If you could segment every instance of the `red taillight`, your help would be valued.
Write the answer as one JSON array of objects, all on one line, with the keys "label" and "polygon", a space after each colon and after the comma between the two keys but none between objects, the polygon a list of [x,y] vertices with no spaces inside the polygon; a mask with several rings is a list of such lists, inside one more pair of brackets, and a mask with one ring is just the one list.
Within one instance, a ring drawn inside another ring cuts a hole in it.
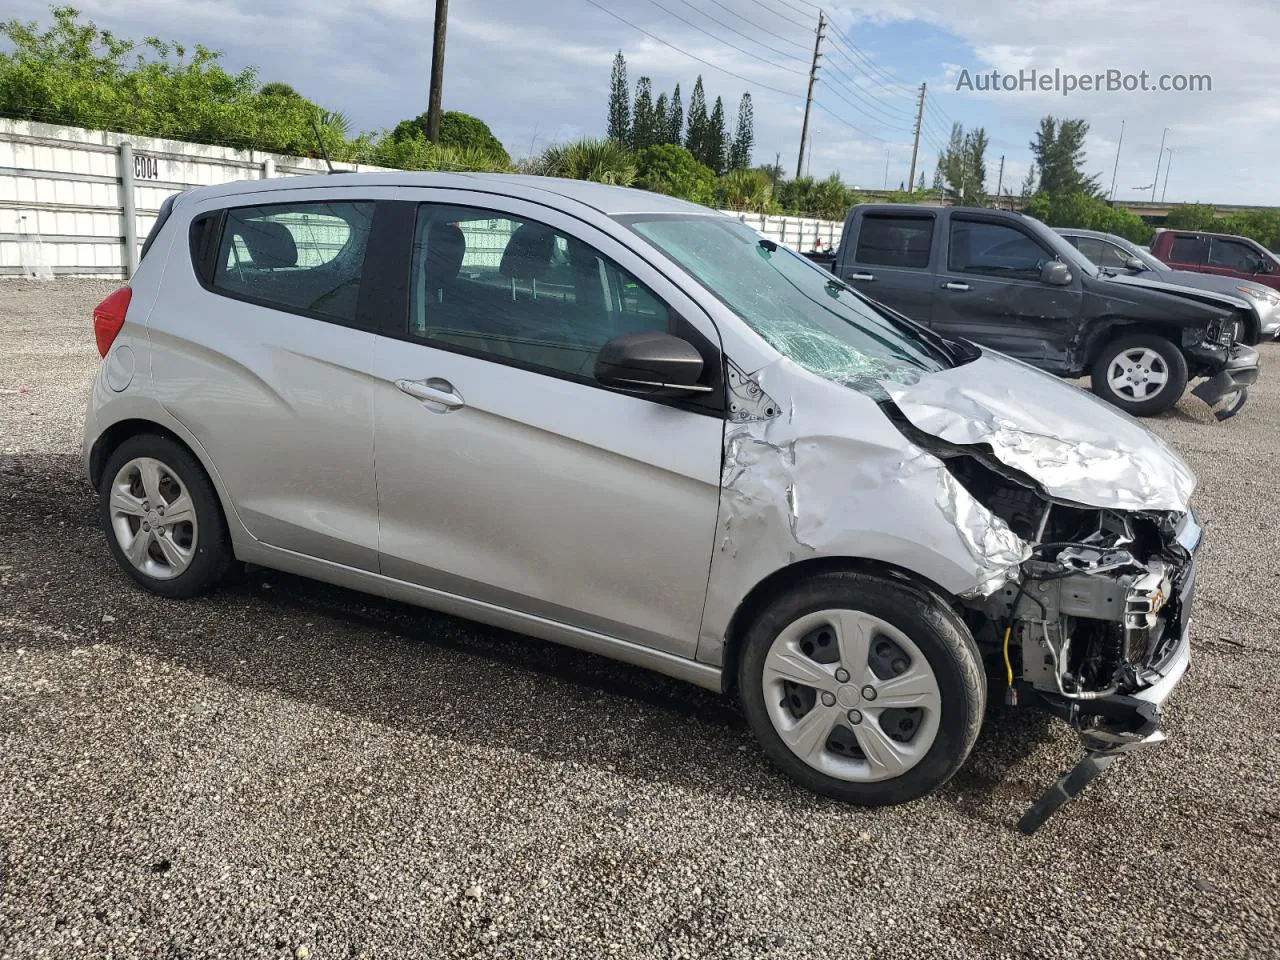
[{"label": "red taillight", "polygon": [[105,357],[124,324],[132,293],[130,286],[124,286],[113,292],[98,305],[93,311],[95,337],[100,355]]}]

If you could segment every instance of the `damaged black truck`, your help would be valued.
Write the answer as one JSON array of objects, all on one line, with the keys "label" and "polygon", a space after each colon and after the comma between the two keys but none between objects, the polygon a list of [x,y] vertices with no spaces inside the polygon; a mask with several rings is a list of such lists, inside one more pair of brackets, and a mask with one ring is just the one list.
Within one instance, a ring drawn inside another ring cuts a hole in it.
[{"label": "damaged black truck", "polygon": [[1170,409],[1181,397],[1190,379],[1206,378],[1191,391],[1225,420],[1240,410],[1259,371],[1258,353],[1236,339],[1250,311],[1247,302],[1222,294],[1114,275],[1098,269],[1053,231],[1031,217],[1007,211],[903,205],[857,205],[848,213],[840,246],[834,256],[814,253],[807,256],[878,302],[947,337],[968,339],[1062,377],[1090,376],[1094,393],[1134,416],[1153,416]]}]

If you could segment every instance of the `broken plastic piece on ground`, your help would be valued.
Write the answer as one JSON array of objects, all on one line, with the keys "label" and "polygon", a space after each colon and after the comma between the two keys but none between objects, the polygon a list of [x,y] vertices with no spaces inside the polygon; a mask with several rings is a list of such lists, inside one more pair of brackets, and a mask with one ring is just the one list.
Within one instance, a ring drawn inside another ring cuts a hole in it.
[{"label": "broken plastic piece on ground", "polygon": [[1082,792],[1087,785],[1123,754],[1116,752],[1096,752],[1088,755],[1070,771],[1062,777],[1041,797],[1033,804],[1018,822],[1018,830],[1025,835],[1030,835],[1037,831],[1050,817]]}]

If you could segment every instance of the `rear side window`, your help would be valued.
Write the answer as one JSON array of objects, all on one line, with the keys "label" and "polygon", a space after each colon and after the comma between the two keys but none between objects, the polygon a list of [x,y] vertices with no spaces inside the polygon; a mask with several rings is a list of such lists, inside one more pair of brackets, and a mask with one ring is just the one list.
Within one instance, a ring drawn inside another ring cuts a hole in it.
[{"label": "rear side window", "polygon": [[885,215],[867,215],[862,220],[855,256],[858,263],[920,269],[929,267],[934,225],[933,217],[912,217]]},{"label": "rear side window", "polygon": [[948,267],[951,271],[1038,278],[1042,264],[1053,258],[1031,237],[1008,225],[953,217],[951,224]]},{"label": "rear side window", "polygon": [[1207,263],[1209,245],[1207,240],[1198,236],[1180,235],[1175,237],[1171,248],[1170,259],[1179,263],[1202,264]]},{"label": "rear side window", "polygon": [[1090,237],[1082,237],[1077,240],[1071,237],[1071,242],[1079,249],[1082,254],[1097,266],[1111,268],[1125,268],[1130,255],[1119,247],[1109,242]]},{"label": "rear side window", "polygon": [[342,323],[355,323],[361,276],[374,212],[373,201],[341,201],[337,202],[309,202],[228,209],[223,216],[221,236],[212,264],[206,264],[208,284],[215,292],[289,312]]}]

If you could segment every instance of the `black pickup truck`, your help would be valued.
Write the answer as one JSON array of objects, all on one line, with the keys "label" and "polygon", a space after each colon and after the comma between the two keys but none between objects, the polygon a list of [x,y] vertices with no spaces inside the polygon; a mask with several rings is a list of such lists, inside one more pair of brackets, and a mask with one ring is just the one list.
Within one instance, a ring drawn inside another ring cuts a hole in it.
[{"label": "black pickup truck", "polygon": [[1238,342],[1235,333],[1249,311],[1248,303],[1230,296],[1101,271],[1062,238],[1036,219],[1008,211],[904,205],[859,205],[850,210],[837,252],[805,254],[866,296],[947,337],[974,341],[1065,378],[1089,374],[1095,393],[1131,414],[1151,417],[1175,405],[1191,378],[1208,378],[1191,391],[1225,419],[1238,411],[1258,373],[1258,352]]}]

